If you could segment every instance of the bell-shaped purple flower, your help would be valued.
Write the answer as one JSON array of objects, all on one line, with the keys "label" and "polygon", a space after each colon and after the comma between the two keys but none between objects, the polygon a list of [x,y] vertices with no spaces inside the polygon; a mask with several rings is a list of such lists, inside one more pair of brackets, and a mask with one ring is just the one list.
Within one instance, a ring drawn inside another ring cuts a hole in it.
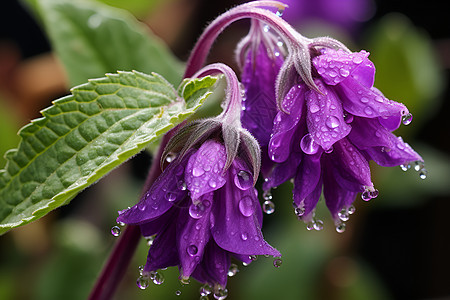
[{"label": "bell-shaped purple flower", "polygon": [[298,74],[297,84],[291,87],[282,100],[281,109],[275,118],[268,149],[269,157],[277,163],[265,180],[264,189],[268,190],[294,177],[293,199],[296,215],[308,224],[308,228],[320,229],[322,223],[314,217],[315,207],[323,191],[326,204],[335,222],[337,231],[342,232],[349,214],[353,212],[352,204],[357,193],[361,193],[364,201],[377,197],[378,193],[371,180],[369,159],[382,166],[406,166],[417,161],[418,168],[424,173],[422,158],[407,143],[390,132],[400,127],[401,122],[408,124],[411,120],[411,115],[403,104],[388,99],[373,86],[375,73],[374,65],[368,58],[368,53],[364,51],[356,53],[320,47],[319,51],[312,48],[312,72],[315,89],[305,85]]},{"label": "bell-shaped purple flower", "polygon": [[279,252],[264,241],[261,231],[262,213],[253,184],[252,171],[242,159],[236,157],[228,169],[224,170],[227,157],[224,145],[218,141],[210,139],[206,141],[197,149],[190,149],[183,157],[179,157],[172,161],[138,204],[120,213],[116,221],[140,226],[143,236],[157,235],[150,248],[143,272],[147,273],[171,266],[179,266],[181,278],[187,278],[192,276],[201,282],[225,288],[227,280],[227,275],[231,257],[249,263],[252,255],[267,255],[280,256]]}]

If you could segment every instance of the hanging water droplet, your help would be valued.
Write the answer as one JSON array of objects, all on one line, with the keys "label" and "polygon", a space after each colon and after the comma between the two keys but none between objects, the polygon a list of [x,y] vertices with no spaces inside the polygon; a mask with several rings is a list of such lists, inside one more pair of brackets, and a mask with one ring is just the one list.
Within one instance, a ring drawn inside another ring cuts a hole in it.
[{"label": "hanging water droplet", "polygon": [[118,237],[120,235],[121,231],[120,227],[118,226],[113,226],[111,229],[111,234],[116,237]]},{"label": "hanging water droplet", "polygon": [[263,211],[267,214],[269,215],[273,213],[274,213],[275,209],[275,205],[272,201],[268,200],[265,200],[262,206]]},{"label": "hanging water droplet", "polygon": [[232,263],[230,266],[230,267],[227,274],[228,274],[229,277],[232,277],[236,275],[239,271],[238,266],[236,264]]},{"label": "hanging water droplet", "polygon": [[190,283],[190,277],[182,276],[180,280],[180,283],[183,285],[189,285]]},{"label": "hanging water droplet", "polygon": [[303,152],[307,154],[312,154],[310,155],[317,153],[320,147],[320,145],[315,142],[311,135],[311,134],[308,133],[302,138],[300,142],[300,146]]},{"label": "hanging water droplet", "polygon": [[189,207],[189,213],[192,218],[196,219],[200,219],[204,215],[206,210],[205,207],[202,202],[200,202],[196,204],[192,203]]},{"label": "hanging water droplet", "polygon": [[177,187],[178,189],[183,191],[187,189],[187,185],[186,184],[183,180],[179,180],[177,183]]},{"label": "hanging water droplet", "polygon": [[190,256],[194,256],[198,253],[198,249],[197,246],[193,245],[189,245],[191,246],[188,246],[186,252],[187,250],[187,252]]},{"label": "hanging water droplet", "polygon": [[409,113],[407,114],[402,117],[402,121],[403,125],[408,125],[412,122],[413,116],[411,113]]},{"label": "hanging water droplet", "polygon": [[367,201],[369,201],[371,198],[370,192],[367,188],[361,195],[362,200]]},{"label": "hanging water droplet", "polygon": [[318,219],[314,220],[313,221],[313,227],[316,231],[320,231],[323,230],[323,224],[324,224],[322,220]]},{"label": "hanging water droplet", "polygon": [[352,114],[345,112],[344,113],[343,117],[345,122],[345,123],[349,124],[350,123],[354,120],[354,116]]},{"label": "hanging water droplet", "polygon": [[354,214],[356,210],[356,208],[352,205],[350,205],[347,210],[350,215]]},{"label": "hanging water droplet", "polygon": [[414,170],[418,172],[424,168],[425,166],[424,162],[422,161],[415,161],[414,164]]},{"label": "hanging water droplet", "polygon": [[348,213],[347,209],[343,208],[338,214],[339,219],[344,222],[349,220],[349,211]]},{"label": "hanging water droplet", "polygon": [[158,272],[155,272],[154,275],[155,275],[152,279],[154,284],[159,285],[161,285],[164,281],[165,279],[162,273]]},{"label": "hanging water droplet", "polygon": [[209,300],[209,297],[206,295],[201,295],[199,299],[200,300]]},{"label": "hanging water droplet", "polygon": [[237,187],[242,190],[246,190],[253,186],[253,176],[248,172],[244,170],[240,170],[235,176],[234,181]]},{"label": "hanging water droplet", "polygon": [[409,170],[411,167],[411,165],[409,164],[402,164],[401,166],[400,164],[400,169],[401,167],[402,171],[406,171],[405,172]]},{"label": "hanging water droplet", "polygon": [[179,290],[178,290],[175,292],[176,296],[180,296],[182,292]]},{"label": "hanging water droplet", "polygon": [[306,210],[302,207],[295,207],[294,210],[295,215],[298,217],[302,217],[304,215],[305,211]]},{"label": "hanging water droplet", "polygon": [[219,288],[214,294],[214,298],[218,300],[223,300],[227,298],[228,294],[228,290],[226,289]]},{"label": "hanging water droplet", "polygon": [[209,296],[207,295],[211,294],[212,290],[211,286],[207,284],[206,284],[202,286],[201,286],[199,291],[201,296]]},{"label": "hanging water droplet", "polygon": [[250,255],[249,258],[252,262],[253,261],[257,260],[258,257],[255,255]]},{"label": "hanging water droplet", "polygon": [[309,232],[310,231],[314,229],[314,224],[311,220],[311,222],[309,222],[306,224],[306,228]]},{"label": "hanging water droplet", "polygon": [[152,246],[155,238],[155,235],[151,236],[149,236],[145,237],[147,244],[147,246]]},{"label": "hanging water droplet", "polygon": [[170,163],[175,159],[176,155],[173,153],[169,153],[166,158],[166,162]]},{"label": "hanging water droplet", "polygon": [[138,267],[139,274],[142,276],[143,275],[144,267],[145,266],[141,265]]},{"label": "hanging water droplet", "polygon": [[371,199],[376,198],[378,197],[379,193],[380,192],[376,189],[374,189],[370,191],[370,195]]},{"label": "hanging water droplet", "polygon": [[346,224],[345,223],[341,223],[336,226],[336,230],[338,233],[342,233],[345,232],[346,226]]},{"label": "hanging water droplet", "polygon": [[264,191],[263,194],[263,199],[266,201],[270,201],[274,198],[273,197],[270,190],[266,191]]},{"label": "hanging water droplet", "polygon": [[251,216],[254,212],[255,208],[252,198],[248,196],[246,196],[240,200],[239,203],[239,209],[243,216],[247,217]]},{"label": "hanging water droplet", "polygon": [[428,172],[425,168],[421,168],[423,169],[419,172],[419,175],[420,179],[424,180],[425,179],[427,178]]},{"label": "hanging water droplet", "polygon": [[136,282],[137,286],[141,289],[146,289],[149,285],[149,278],[146,276],[139,276]]},{"label": "hanging water droplet", "polygon": [[280,258],[276,258],[273,262],[273,266],[277,268],[279,268],[282,264],[282,259]]}]

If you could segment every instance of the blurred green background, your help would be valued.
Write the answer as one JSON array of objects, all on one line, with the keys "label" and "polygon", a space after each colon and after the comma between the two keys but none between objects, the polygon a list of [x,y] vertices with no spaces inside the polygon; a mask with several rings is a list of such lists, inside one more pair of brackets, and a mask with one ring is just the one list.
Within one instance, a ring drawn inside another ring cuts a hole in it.
[{"label": "blurred green background", "polygon": [[[450,48],[449,21],[441,1],[413,2],[409,1],[327,0],[306,2],[298,0],[290,3],[292,11],[287,10],[284,17],[290,21],[306,36],[330,35],[343,41],[354,51],[368,50],[377,68],[376,86],[389,98],[406,104],[414,116],[413,123],[396,131],[424,157],[429,174],[426,180],[420,180],[417,173],[372,166],[373,180],[381,195],[369,203],[356,199],[355,204],[357,213],[348,221],[346,233],[337,234],[322,202],[317,214],[325,223],[325,230],[310,232],[294,216],[291,205],[290,183],[286,184],[273,191],[276,212],[265,217],[264,234],[267,240],[283,253],[283,265],[275,269],[271,259],[262,257],[247,267],[239,266],[239,273],[228,280],[229,299],[406,299],[450,299],[450,253],[448,213],[450,209],[450,163],[449,88]],[[114,46],[95,44],[97,37],[93,34],[90,40],[79,41],[77,36],[65,41],[56,27],[62,14],[40,14],[35,1],[22,2],[11,0],[0,3],[0,154],[17,145],[17,130],[34,118],[55,99],[66,94],[71,85],[123,68],[150,72],[155,68],[176,83],[182,71],[182,66],[201,31],[209,21],[240,1],[174,0],[134,0],[130,1],[106,0],[92,7],[114,6],[127,10],[141,22],[141,27],[132,27],[135,34],[131,38],[121,26],[135,21],[126,14],[122,25],[121,12],[114,11],[115,22],[86,17],[88,27],[98,27],[97,33],[108,38]],[[116,240],[110,233],[118,211],[137,202],[152,156],[147,152],[139,155],[81,194],[67,206],[60,208],[38,221],[0,236],[0,299],[85,299]],[[177,279],[178,271],[173,268],[163,271],[166,281],[160,286],[151,284],[147,290],[137,289],[138,266],[144,264],[148,247],[143,239],[114,299],[199,299],[199,284],[193,281],[188,286],[181,286]],[[215,45],[209,58],[211,62],[222,61],[237,69],[232,53],[236,44],[248,29],[248,22],[242,21],[226,30]],[[102,55],[102,64],[95,65],[87,60],[93,52]],[[153,57],[158,53],[164,63],[159,66]],[[44,0],[44,9],[52,6],[52,0]],[[73,24],[84,19],[73,17]],[[62,8],[68,18],[74,16]],[[4,167],[4,159],[0,157],[0,167]]]}]

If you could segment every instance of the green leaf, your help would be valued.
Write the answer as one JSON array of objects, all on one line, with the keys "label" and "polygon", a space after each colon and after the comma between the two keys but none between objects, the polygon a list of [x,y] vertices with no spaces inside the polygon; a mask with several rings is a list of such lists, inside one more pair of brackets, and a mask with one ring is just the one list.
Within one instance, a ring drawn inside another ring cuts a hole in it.
[{"label": "green leaf", "polygon": [[20,130],[19,134],[21,139],[18,149],[11,150],[6,154],[7,164],[4,170],[0,170],[0,235],[10,229],[30,222],[43,216],[52,210],[67,203],[79,192],[95,182],[114,168],[136,154],[148,144],[197,110],[210,94],[216,79],[212,77],[192,80],[184,85],[199,87],[184,101],[166,80],[157,74],[148,75],[134,71],[115,74],[107,74],[107,77],[91,80],[87,83],[74,88],[71,95],[55,100],[54,105],[42,111],[43,117],[34,121]]},{"label": "green leaf", "polygon": [[71,86],[77,85],[87,81],[88,79],[102,76],[106,73],[122,70],[128,71],[135,70],[146,73],[156,72],[173,84],[179,85],[182,76],[183,66],[173,55],[163,42],[149,31],[144,25],[139,23],[131,14],[124,10],[117,9],[104,4],[92,1],[42,0],[37,0],[39,14],[42,19],[54,49],[64,65]]}]

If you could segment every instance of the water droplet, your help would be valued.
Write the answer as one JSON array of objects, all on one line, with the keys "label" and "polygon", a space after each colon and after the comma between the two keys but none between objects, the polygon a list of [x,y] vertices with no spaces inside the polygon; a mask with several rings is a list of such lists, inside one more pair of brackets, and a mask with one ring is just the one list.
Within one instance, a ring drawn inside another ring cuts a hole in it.
[{"label": "water droplet", "polygon": [[177,156],[173,153],[169,153],[166,158],[166,162],[171,163],[176,157]]},{"label": "water droplet", "polygon": [[363,103],[368,103],[369,101],[369,99],[365,97],[363,97],[359,100]]},{"label": "water droplet", "polygon": [[279,268],[282,264],[282,259],[280,258],[276,258],[273,262],[273,266],[277,268]]},{"label": "water droplet", "polygon": [[263,194],[263,199],[266,201],[270,201],[274,198],[273,197],[270,190],[266,191],[264,191]]},{"label": "water droplet", "polygon": [[328,154],[332,153],[334,149],[332,145],[329,149],[325,149],[324,152]]},{"label": "water droplet", "polygon": [[373,111],[371,107],[367,106],[366,108],[365,106],[364,112],[366,115],[371,116],[373,113]]},{"label": "water droplet", "polygon": [[276,14],[278,17],[282,17],[285,9],[283,8],[279,8],[276,13]]},{"label": "water droplet", "polygon": [[178,290],[175,292],[176,296],[180,296],[182,292],[179,290]]},{"label": "water droplet", "polygon": [[186,252],[187,250],[187,252],[190,256],[194,256],[198,253],[198,249],[197,246],[193,245],[189,245],[191,246],[188,246]]},{"label": "water droplet", "polygon": [[420,161],[415,161],[414,164],[414,170],[418,172],[422,170],[425,166],[424,162]]},{"label": "water droplet", "polygon": [[253,176],[248,172],[244,170],[240,170],[235,176],[234,181],[237,187],[242,190],[246,190],[253,186]]},{"label": "water droplet", "polygon": [[136,282],[137,286],[141,289],[146,289],[149,285],[149,278],[146,276],[142,276],[138,277],[138,278]]},{"label": "water droplet", "polygon": [[186,184],[183,180],[179,180],[177,183],[177,187],[178,189],[183,191],[187,189],[187,185]]},{"label": "water droplet", "polygon": [[313,227],[316,231],[320,231],[323,230],[323,221],[318,219],[317,220],[313,220]]},{"label": "water droplet", "polygon": [[257,256],[255,255],[250,255],[249,258],[251,261],[256,261],[257,260]]},{"label": "water droplet", "polygon": [[406,172],[407,171],[411,168],[411,166],[408,162],[408,164],[404,164],[400,165],[401,170]]},{"label": "water droplet", "polygon": [[352,114],[345,112],[343,116],[344,117],[344,121],[348,124],[352,122],[354,120],[354,116]]},{"label": "water droplet", "polygon": [[315,142],[311,135],[311,134],[308,133],[302,138],[300,142],[300,146],[303,152],[307,154],[316,154],[319,149],[320,145]]},{"label": "water droplet", "polygon": [[340,72],[341,76],[346,77],[350,74],[349,70],[345,68],[341,68],[339,72]]},{"label": "water droplet", "polygon": [[379,193],[380,192],[376,189],[370,191],[370,196],[372,199],[378,197]]},{"label": "water droplet", "polygon": [[147,246],[152,246],[155,238],[156,237],[154,234],[153,236],[149,236],[145,237],[147,244]]},{"label": "water droplet", "polygon": [[214,294],[214,298],[218,300],[223,300],[227,298],[228,294],[228,290],[226,289],[219,288]]},{"label": "water droplet", "polygon": [[172,202],[176,200],[176,194],[171,192],[167,192],[169,193],[166,193],[165,198],[167,201]]},{"label": "water droplet", "polygon": [[189,285],[190,283],[190,278],[185,276],[182,276],[180,280],[180,283],[183,285]]},{"label": "water droplet", "polygon": [[309,109],[311,113],[315,113],[319,111],[320,109],[320,107],[318,105],[312,104],[309,106]]},{"label": "water droplet", "polygon": [[196,204],[192,203],[189,207],[189,213],[192,218],[196,219],[200,219],[204,215],[206,210],[205,207],[202,202],[200,202]]},{"label": "water droplet", "polygon": [[352,205],[350,205],[347,210],[350,215],[354,214],[356,210],[356,208]]},{"label": "water droplet", "polygon": [[197,167],[194,167],[192,171],[192,175],[195,177],[198,177],[204,174],[205,173],[204,169],[196,166]]},{"label": "water droplet", "polygon": [[254,212],[255,209],[253,201],[251,197],[247,196],[246,196],[240,200],[239,203],[239,209],[243,216],[247,217],[251,216]]},{"label": "water droplet", "polygon": [[425,179],[427,178],[428,172],[425,168],[421,168],[423,169],[419,172],[419,175],[420,179],[424,180]]},{"label": "water droplet", "polygon": [[202,286],[201,286],[199,291],[201,296],[209,296],[207,295],[211,294],[212,290],[211,286],[207,284],[206,284]]},{"label": "water droplet", "polygon": [[326,122],[326,126],[331,129],[333,129],[339,127],[340,123],[339,119],[337,117],[333,116],[328,116]]},{"label": "water droplet", "polygon": [[275,205],[272,201],[268,200],[265,200],[262,206],[263,211],[267,214],[269,215],[273,213],[274,213],[275,209]]},{"label": "water droplet", "polygon": [[344,222],[349,220],[349,214],[348,210],[344,208],[344,209],[341,210],[338,214],[339,219]]},{"label": "water droplet", "polygon": [[407,114],[402,117],[402,121],[403,125],[408,125],[412,122],[413,116],[411,113],[409,113]]},{"label": "water droplet", "polygon": [[118,237],[120,235],[121,231],[120,227],[118,226],[113,226],[111,229],[111,234],[116,237]]},{"label": "water droplet", "polygon": [[367,188],[361,195],[362,200],[367,201],[369,201],[371,198],[370,192]]},{"label": "water droplet", "polygon": [[363,60],[363,58],[361,56],[357,55],[353,57],[352,61],[356,64],[360,64]]},{"label": "water droplet", "polygon": [[302,217],[304,215],[305,211],[306,210],[302,207],[295,207],[294,210],[296,216],[298,217]]},{"label": "water droplet", "polygon": [[231,277],[235,276],[239,271],[238,266],[236,264],[232,263],[230,266],[230,267],[228,271],[228,276]]},{"label": "water droplet", "polygon": [[346,224],[345,223],[341,223],[336,226],[336,231],[339,233],[341,233],[345,232],[346,228]]},{"label": "water droplet", "polygon": [[153,279],[152,279],[154,284],[159,285],[161,285],[164,281],[165,279],[162,273],[158,272],[155,272],[154,275]]},{"label": "water droplet", "polygon": [[201,295],[199,299],[200,300],[209,300],[209,297],[205,295]]},{"label": "water droplet", "polygon": [[309,222],[306,224],[306,228],[309,232],[310,231],[314,229],[314,224],[311,220],[311,222]]},{"label": "water droplet", "polygon": [[241,235],[241,239],[245,241],[248,239],[248,234],[245,232],[244,231]]}]

